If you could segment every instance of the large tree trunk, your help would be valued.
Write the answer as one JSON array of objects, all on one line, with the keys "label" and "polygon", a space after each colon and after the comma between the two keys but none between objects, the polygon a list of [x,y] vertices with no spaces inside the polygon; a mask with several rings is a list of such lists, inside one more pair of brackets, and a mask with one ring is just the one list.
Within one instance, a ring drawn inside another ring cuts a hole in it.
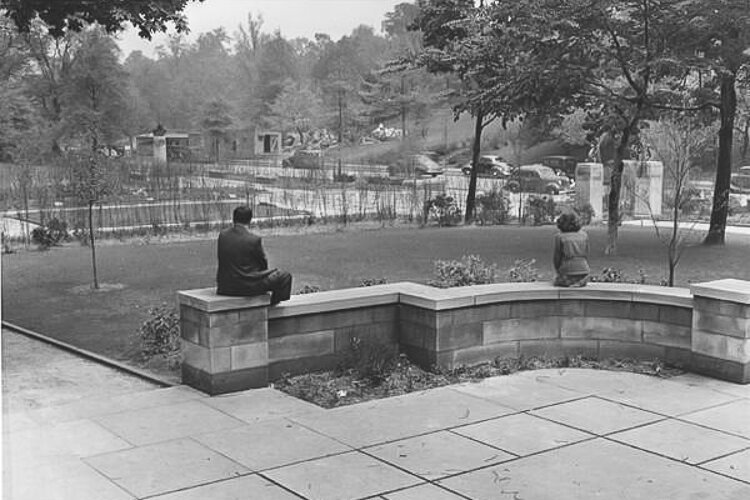
[{"label": "large tree trunk", "polygon": [[637,122],[637,118],[634,118],[627,127],[622,130],[621,137],[614,156],[610,182],[610,190],[608,200],[608,242],[604,253],[610,255],[614,255],[617,249],[618,229],[621,217],[620,210],[620,199],[622,183],[622,178],[624,166],[623,162],[634,126]]},{"label": "large tree trunk", "polygon": [[89,200],[88,207],[89,237],[90,241],[90,245],[92,258],[93,280],[93,289],[99,289],[99,286],[97,274],[96,257],[95,242],[95,238],[93,222],[93,210],[94,202]]},{"label": "large tree trunk", "polygon": [[729,204],[729,194],[731,175],[731,162],[734,126],[737,102],[735,86],[736,75],[731,72],[722,76],[720,102],[720,109],[719,150],[709,231],[703,243],[708,245],[725,243],[725,233]]},{"label": "large tree trunk", "polygon": [[481,109],[477,111],[475,119],[474,139],[472,149],[472,166],[468,192],[466,202],[465,223],[468,224],[473,221],[475,212],[475,203],[477,179],[478,161],[480,156],[481,142],[481,136],[483,128],[483,113]]}]

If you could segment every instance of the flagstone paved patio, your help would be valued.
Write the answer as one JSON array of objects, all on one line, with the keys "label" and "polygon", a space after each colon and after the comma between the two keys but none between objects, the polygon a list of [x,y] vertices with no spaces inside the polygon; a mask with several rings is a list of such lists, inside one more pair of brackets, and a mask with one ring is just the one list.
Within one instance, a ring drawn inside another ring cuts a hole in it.
[{"label": "flagstone paved patio", "polygon": [[[750,388],[689,374],[666,380],[628,373],[570,369],[533,371],[329,410],[323,409],[268,388],[212,397],[183,386],[161,389],[3,330],[3,499],[8,500],[111,500],[143,498],[162,500],[310,499],[325,500],[370,498],[384,500],[533,499],[689,499],[744,500],[750,498]],[[28,364],[11,361],[29,355],[30,349],[45,362]]]}]

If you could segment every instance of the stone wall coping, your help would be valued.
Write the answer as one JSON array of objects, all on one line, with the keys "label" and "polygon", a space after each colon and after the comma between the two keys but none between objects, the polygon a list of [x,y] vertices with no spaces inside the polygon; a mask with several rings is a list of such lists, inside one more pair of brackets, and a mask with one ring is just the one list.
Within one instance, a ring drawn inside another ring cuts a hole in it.
[{"label": "stone wall coping", "polygon": [[232,310],[253,308],[267,306],[270,304],[271,293],[249,297],[238,297],[218,295],[214,286],[209,288],[197,289],[178,292],[178,302],[182,305],[187,305],[205,312],[218,312]]},{"label": "stone wall coping", "polygon": [[[334,290],[293,296],[288,300],[268,309],[268,318],[273,319],[383,305],[405,304],[437,311],[508,302],[540,300],[600,300],[648,303],[686,307],[692,307],[692,295],[689,289],[618,283],[591,283],[581,288],[559,288],[547,283],[503,283],[449,288],[443,289],[412,282],[400,282],[390,284]],[[270,294],[251,297],[231,297],[217,295],[214,287],[178,292],[178,302],[208,312],[215,312],[266,306],[270,304]],[[694,285],[690,288],[702,290],[704,285]],[[747,303],[750,303],[750,284],[747,293]],[[722,292],[713,286],[710,291]],[[721,280],[713,283],[739,280]]]},{"label": "stone wall coping", "polygon": [[690,289],[684,288],[649,285],[638,285],[638,288],[633,297],[634,302],[693,308],[693,295]]},{"label": "stone wall coping", "polygon": [[693,295],[698,297],[722,300],[744,304],[750,304],[750,282],[736,279],[723,279],[697,284],[691,284],[690,289]]},{"label": "stone wall coping", "polygon": [[402,283],[378,285],[366,287],[360,287],[319,292],[291,296],[289,300],[268,309],[268,320],[309,314],[314,314],[381,305],[399,304],[399,295],[402,289]]}]

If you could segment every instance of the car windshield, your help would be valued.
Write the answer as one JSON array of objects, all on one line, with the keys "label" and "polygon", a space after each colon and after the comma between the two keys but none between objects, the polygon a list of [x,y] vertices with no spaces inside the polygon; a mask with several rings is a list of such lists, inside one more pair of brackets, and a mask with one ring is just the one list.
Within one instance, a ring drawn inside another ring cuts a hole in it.
[{"label": "car windshield", "polygon": [[556,178],[557,176],[552,168],[539,166],[534,168],[537,172],[539,172],[540,177],[545,178]]},{"label": "car windshield", "polygon": [[439,165],[428,157],[424,155],[416,155],[412,158],[414,158],[414,162],[416,166],[421,167],[428,170],[433,170],[440,169]]},{"label": "car windshield", "polygon": [[731,184],[738,188],[743,189],[750,189],[750,175],[740,174],[734,174],[731,179]]}]

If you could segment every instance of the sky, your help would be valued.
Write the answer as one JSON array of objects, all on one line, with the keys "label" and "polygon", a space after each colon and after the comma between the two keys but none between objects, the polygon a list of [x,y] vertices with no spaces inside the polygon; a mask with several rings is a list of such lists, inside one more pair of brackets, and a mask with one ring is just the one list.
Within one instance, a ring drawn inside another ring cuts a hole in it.
[{"label": "sky", "polygon": [[[246,26],[248,13],[252,13],[255,18],[260,13],[264,19],[263,32],[272,33],[278,29],[285,38],[306,37],[312,39],[316,33],[326,33],[336,40],[351,33],[353,29],[362,24],[371,26],[379,33],[385,13],[392,11],[394,6],[411,0],[205,0],[201,3],[191,2],[184,12],[188,20],[191,32],[188,36],[189,41],[195,40],[198,34],[208,32],[223,26],[232,37],[241,23]],[[139,38],[135,30],[130,28],[119,36],[119,43],[125,58],[132,50],[141,50],[147,57],[154,57],[157,46],[166,44],[167,36],[163,34],[155,34],[151,42]],[[176,33],[172,28],[167,33]]]}]

